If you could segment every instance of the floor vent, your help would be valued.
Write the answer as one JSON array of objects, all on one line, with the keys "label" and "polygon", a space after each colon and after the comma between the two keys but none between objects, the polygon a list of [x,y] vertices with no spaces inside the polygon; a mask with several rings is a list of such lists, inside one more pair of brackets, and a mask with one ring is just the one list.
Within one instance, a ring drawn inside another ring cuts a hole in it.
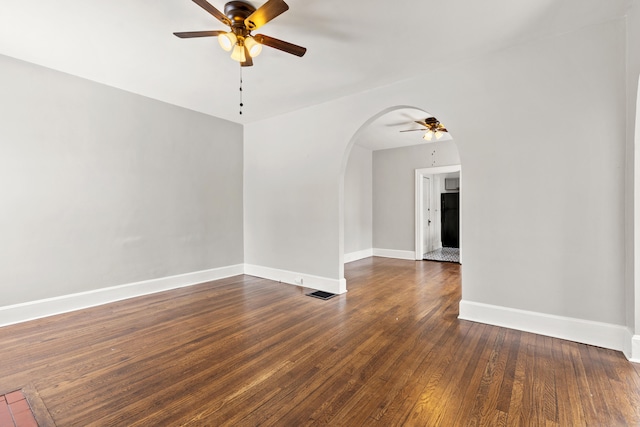
[{"label": "floor vent", "polygon": [[325,300],[327,300],[337,295],[332,293],[321,291],[316,291],[305,295]]}]

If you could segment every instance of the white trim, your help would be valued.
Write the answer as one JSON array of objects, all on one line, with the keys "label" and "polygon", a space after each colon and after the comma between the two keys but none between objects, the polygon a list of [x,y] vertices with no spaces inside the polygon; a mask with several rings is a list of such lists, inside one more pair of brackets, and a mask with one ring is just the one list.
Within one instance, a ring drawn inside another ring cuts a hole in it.
[{"label": "white trim", "polygon": [[334,279],[246,264],[239,264],[229,266],[154,279],[72,294],[0,307],[0,327],[106,304],[126,299],[184,287],[244,274],[255,276],[271,280],[339,294],[347,292],[345,279]]},{"label": "white trim", "polygon": [[101,305],[117,301],[197,284],[243,274],[243,264],[229,266],[200,271],[154,279],[72,294],[1,307],[0,308],[0,327],[73,311]]},{"label": "white trim", "polygon": [[344,254],[344,263],[347,263],[374,256],[373,255],[373,249],[371,248],[367,249]]},{"label": "white trim", "polygon": [[640,363],[640,335],[633,335],[631,338],[631,351],[629,355],[626,355],[630,362]]},{"label": "white trim", "polygon": [[633,344],[633,332],[630,328],[626,328],[625,338],[624,343],[623,353],[628,360],[632,360]]},{"label": "white trim", "polygon": [[[514,329],[538,334],[621,351],[629,346],[624,344],[628,339],[628,330],[624,326],[572,318],[510,308],[462,300],[459,307],[459,319],[472,321]],[[636,344],[640,344],[639,339]]]},{"label": "white trim", "polygon": [[294,285],[323,291],[337,294],[341,294],[347,292],[346,285],[346,279],[334,279],[295,272],[248,264],[245,264],[244,273],[249,275]]},{"label": "white trim", "polygon": [[[633,304],[633,320],[630,326],[636,334],[640,334],[640,184],[640,79],[639,75],[636,93],[636,108],[634,121],[633,136],[633,148],[632,150],[633,156],[630,167],[633,172],[631,179],[630,187],[634,192],[628,197],[631,197],[632,209],[631,208],[632,222],[631,232],[625,233],[627,238],[632,240],[632,249],[630,252],[633,256],[630,267],[633,289],[632,293],[627,292],[626,297],[634,299]],[[640,335],[633,335],[631,341],[631,355],[630,360],[635,362],[640,363]]]},{"label": "white trim", "polygon": [[416,254],[414,251],[398,250],[389,249],[373,248],[373,256],[402,259],[409,260],[416,260]]}]

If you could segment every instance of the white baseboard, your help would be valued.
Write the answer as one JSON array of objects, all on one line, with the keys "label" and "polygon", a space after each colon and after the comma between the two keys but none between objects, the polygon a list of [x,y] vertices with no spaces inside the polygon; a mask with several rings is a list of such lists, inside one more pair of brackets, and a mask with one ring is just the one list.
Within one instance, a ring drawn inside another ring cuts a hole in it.
[{"label": "white baseboard", "polygon": [[345,254],[344,253],[343,262],[346,263],[356,261],[361,259],[368,258],[373,256],[373,249],[369,248],[371,249],[367,249],[349,253]]},{"label": "white baseboard", "polygon": [[373,248],[373,256],[401,259],[410,260],[416,260],[415,251],[400,250]]},{"label": "white baseboard", "polygon": [[[543,335],[621,351],[628,347],[628,330],[624,326],[578,319],[491,305],[462,300],[459,307],[459,319],[472,321],[494,325]],[[640,351],[640,340],[636,340],[637,350]]]},{"label": "white baseboard", "polygon": [[346,282],[344,278],[340,280],[246,264],[235,265],[183,274],[110,287],[7,306],[0,307],[0,327],[101,305],[126,299],[184,287],[244,274],[255,276],[272,280],[338,294],[346,292]]},{"label": "white baseboard", "polygon": [[308,288],[319,290],[336,294],[341,294],[346,292],[346,279],[334,279],[289,271],[260,266],[245,264],[245,274],[271,280]]},{"label": "white baseboard", "polygon": [[138,282],[84,292],[0,307],[0,327],[54,315],[101,305],[117,301],[183,287],[243,274],[243,264],[235,265],[194,272]]}]

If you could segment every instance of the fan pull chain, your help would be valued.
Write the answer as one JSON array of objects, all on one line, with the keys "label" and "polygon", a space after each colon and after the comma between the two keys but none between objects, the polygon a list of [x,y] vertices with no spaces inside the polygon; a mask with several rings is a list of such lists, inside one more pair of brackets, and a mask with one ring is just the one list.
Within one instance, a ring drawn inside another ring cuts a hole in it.
[{"label": "fan pull chain", "polygon": [[242,85],[243,82],[242,77],[242,66],[240,66],[240,85],[239,89],[240,105],[239,103],[240,109],[239,114],[241,115],[243,114],[242,110],[243,104],[242,94],[243,90]]}]

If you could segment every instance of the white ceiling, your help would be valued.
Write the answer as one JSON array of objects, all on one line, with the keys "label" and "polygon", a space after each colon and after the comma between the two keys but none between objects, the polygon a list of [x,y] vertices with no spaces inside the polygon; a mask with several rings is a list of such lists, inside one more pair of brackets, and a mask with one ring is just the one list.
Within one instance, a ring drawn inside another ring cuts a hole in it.
[{"label": "white ceiling", "polygon": [[[238,115],[239,93],[239,66],[219,47],[215,38],[177,39],[171,32],[216,29],[224,29],[223,25],[190,0],[0,0],[0,53],[181,106],[240,123],[246,123],[404,79],[446,63],[623,16],[630,0],[395,0],[286,0],[291,9],[256,31],[309,48],[307,54],[300,58],[266,47],[251,67],[244,69],[244,116]],[[209,0],[217,8],[223,11],[225,0]],[[256,8],[263,2],[250,1]]]}]

